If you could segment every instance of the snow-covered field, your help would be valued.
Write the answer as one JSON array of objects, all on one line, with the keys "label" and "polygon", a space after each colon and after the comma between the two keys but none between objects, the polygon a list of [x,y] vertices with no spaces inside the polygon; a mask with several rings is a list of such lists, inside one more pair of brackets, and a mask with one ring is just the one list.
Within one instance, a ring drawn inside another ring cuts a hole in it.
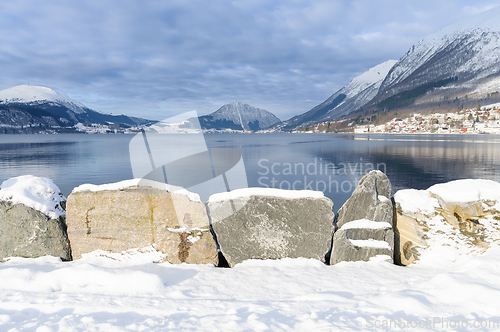
[{"label": "snow-covered field", "polygon": [[168,263],[154,263],[163,257],[151,247],[117,254],[95,251],[74,262],[63,262],[50,256],[35,259],[13,258],[0,265],[0,331],[110,331],[189,330],[216,331],[249,330],[292,330],[305,331],[376,330],[388,327],[397,330],[494,330],[500,328],[500,247],[495,246],[480,256],[460,256],[450,247],[438,247],[426,252],[417,264],[405,268],[381,261],[340,263],[334,266],[327,266],[317,260],[303,259],[287,259],[276,261],[249,260],[232,268],[218,268],[208,265],[172,265]]},{"label": "snow-covered field", "polygon": [[[450,226],[437,216],[432,219],[429,244],[415,264],[405,267],[393,265],[380,256],[369,262],[344,262],[330,267],[314,259],[248,260],[230,269],[204,265],[157,263],[163,261],[164,255],[150,247],[119,253],[95,251],[69,263],[54,257],[28,258],[9,258],[0,265],[0,331],[162,331],[166,330],[189,331],[289,330],[300,331],[398,330],[403,331],[453,330],[458,331],[483,330],[500,330],[500,248],[496,228],[490,228],[498,221],[491,215],[482,220],[492,247],[485,252],[467,247],[467,241],[461,241],[458,233],[451,242],[448,235],[454,234]],[[421,211],[425,215],[433,212],[439,204],[428,192],[438,194],[448,202],[500,201],[499,183],[485,180],[460,180],[433,186],[427,191],[405,190],[396,193],[395,198],[407,213]],[[23,176],[5,181],[0,187],[0,198],[25,204],[58,217],[63,197],[50,179]],[[385,227],[390,225],[361,220],[350,226]],[[322,192],[288,192],[292,195],[322,197]],[[251,192],[255,194],[263,189],[246,189],[232,192],[231,197]],[[100,190],[108,187],[87,185],[79,189]],[[216,194],[211,200],[218,201]]]}]

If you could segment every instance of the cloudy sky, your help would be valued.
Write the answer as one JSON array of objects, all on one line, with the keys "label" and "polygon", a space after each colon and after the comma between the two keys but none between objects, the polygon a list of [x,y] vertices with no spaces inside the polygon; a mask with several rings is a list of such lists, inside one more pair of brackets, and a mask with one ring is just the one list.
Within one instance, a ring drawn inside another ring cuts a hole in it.
[{"label": "cloudy sky", "polygon": [[351,1],[321,0],[316,1],[294,0],[249,0],[239,1],[207,0],[131,1],[127,0],[57,1],[20,0],[0,2],[0,90],[22,84],[46,86],[66,94],[93,109],[160,120],[186,111],[197,110],[201,115],[213,112],[225,103],[236,100],[269,110],[284,120],[308,110],[323,101],[357,75],[386,60],[400,58],[415,42],[453,22],[500,5],[500,1],[466,0],[355,0]]}]

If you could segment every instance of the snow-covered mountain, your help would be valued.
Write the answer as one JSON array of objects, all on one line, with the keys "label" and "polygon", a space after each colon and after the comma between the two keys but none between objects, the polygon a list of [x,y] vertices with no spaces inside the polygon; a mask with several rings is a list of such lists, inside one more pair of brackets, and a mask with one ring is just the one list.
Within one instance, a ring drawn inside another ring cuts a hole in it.
[{"label": "snow-covered mountain", "polygon": [[26,85],[21,85],[0,91],[0,104],[31,104],[54,103],[65,106],[69,109],[78,114],[85,113],[87,109],[83,104],[73,100],[66,95],[46,87]]},{"label": "snow-covered mountain", "polygon": [[353,112],[357,110],[373,99],[378,92],[381,85],[387,74],[397,61],[395,60],[389,60],[372,68],[355,78],[347,85],[335,93],[326,100],[309,111],[300,115],[294,117],[284,122],[282,128],[289,129],[338,118]]},{"label": "snow-covered mountain", "polygon": [[352,80],[349,84],[331,96],[324,102],[305,113],[285,121],[275,128],[288,130],[343,117],[356,111],[373,112],[411,107],[418,111],[429,109],[455,110],[459,105],[470,106],[500,102],[500,6],[472,17],[457,22],[423,39],[411,47],[399,61],[390,60],[373,68]]},{"label": "snow-covered mountain", "polygon": [[233,130],[252,131],[256,131],[268,128],[282,121],[272,113],[268,111],[254,107],[242,102],[233,101],[233,102],[224,105],[211,114],[199,117],[201,127],[206,130],[224,130],[228,129]]},{"label": "snow-covered mountain", "polygon": [[[465,97],[470,100],[483,99],[500,89],[500,6],[470,18],[465,19],[448,26],[416,43],[392,68],[383,82],[378,94],[371,103],[374,105],[400,93],[405,92],[403,96],[393,97],[390,103],[384,101],[380,106],[402,107],[405,103],[405,98],[412,99],[405,104],[411,104],[415,99],[419,103],[437,102],[445,97],[458,98]],[[398,97],[401,103],[395,102]]]},{"label": "snow-covered mountain", "polygon": [[64,94],[46,87],[25,85],[21,85],[0,91],[0,132],[9,133],[58,132],[66,132],[81,131],[80,128],[86,128],[83,124],[87,125],[96,124],[105,124],[109,127],[114,127],[114,129],[151,123],[151,121],[139,118],[122,115],[114,115],[101,113],[88,108],[79,102],[73,100]]}]

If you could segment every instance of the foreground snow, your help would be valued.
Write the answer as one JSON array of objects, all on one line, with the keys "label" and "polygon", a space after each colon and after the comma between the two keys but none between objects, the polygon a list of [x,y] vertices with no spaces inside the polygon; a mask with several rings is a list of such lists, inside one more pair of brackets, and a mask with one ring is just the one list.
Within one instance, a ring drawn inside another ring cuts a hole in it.
[{"label": "foreground snow", "polygon": [[75,331],[205,330],[300,330],[304,331],[343,330],[370,330],[389,326],[396,330],[440,330],[452,328],[463,331],[481,327],[498,328],[500,323],[500,310],[497,302],[500,297],[500,248],[495,246],[482,255],[475,257],[461,256],[450,247],[439,247],[425,253],[418,264],[407,267],[396,266],[382,261],[340,263],[334,266],[327,266],[316,260],[304,259],[287,259],[276,261],[247,261],[231,269],[218,268],[208,265],[173,265],[166,263],[152,263],[162,259],[162,255],[151,248],[119,254],[93,252],[76,261],[66,263],[49,256],[36,259],[13,258],[0,265],[0,331]]}]

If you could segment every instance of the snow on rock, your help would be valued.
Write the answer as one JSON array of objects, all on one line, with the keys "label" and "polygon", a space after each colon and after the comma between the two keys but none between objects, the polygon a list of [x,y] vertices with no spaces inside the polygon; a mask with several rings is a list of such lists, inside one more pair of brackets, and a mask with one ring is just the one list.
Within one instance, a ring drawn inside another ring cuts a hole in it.
[{"label": "snow on rock", "polygon": [[426,191],[411,189],[404,190],[400,190],[394,194],[394,199],[399,203],[401,211],[402,211],[406,214],[412,215],[416,215],[417,212],[421,212],[425,215],[432,215],[439,206],[439,203],[437,199],[430,196],[428,192]]},{"label": "snow on rock", "polygon": [[61,216],[65,216],[65,211],[61,205],[61,203],[66,201],[60,190],[51,179],[30,175],[26,175],[9,179],[3,182],[0,187],[0,200],[8,201],[15,204],[20,203],[32,208],[45,214],[52,219],[56,219]]},{"label": "snow on rock", "polygon": [[73,189],[72,193],[87,191],[95,192],[104,191],[112,191],[125,189],[131,187],[143,186],[144,187],[149,187],[161,190],[165,190],[169,192],[180,194],[187,196],[191,201],[201,201],[200,196],[181,187],[146,179],[134,179],[126,180],[114,183],[104,184],[100,185],[88,184],[83,184]]},{"label": "snow on rock", "polygon": [[360,247],[381,248],[386,249],[392,251],[392,249],[389,243],[385,241],[375,240],[371,239],[367,240],[355,240],[349,239],[350,242],[355,246]]},{"label": "snow on rock", "polygon": [[500,183],[488,180],[472,179],[465,179],[435,185],[426,190],[416,190],[410,189],[398,191],[393,197],[396,204],[396,223],[395,233],[399,243],[395,252],[396,261],[406,265],[413,263],[428,251],[434,252],[441,246],[451,247],[454,255],[476,255],[483,252],[500,239],[500,208]]},{"label": "snow on rock", "polygon": [[357,220],[349,222],[345,224],[340,228],[341,230],[352,229],[364,228],[373,229],[377,229],[392,228],[392,225],[386,222],[378,222],[365,219],[359,219],[361,220]]},{"label": "snow on rock", "polygon": [[434,185],[428,189],[429,192],[442,198],[444,201],[452,203],[458,203],[482,201],[500,201],[500,183],[491,180],[471,179],[460,180],[452,181],[447,183]]},{"label": "snow on rock", "polygon": [[321,198],[325,197],[323,192],[319,191],[305,190],[286,190],[274,188],[264,188],[257,187],[253,188],[246,188],[238,189],[228,192],[214,194],[209,197],[209,202],[223,201],[245,197],[256,196],[267,196],[285,198],[291,199],[306,198]]}]

